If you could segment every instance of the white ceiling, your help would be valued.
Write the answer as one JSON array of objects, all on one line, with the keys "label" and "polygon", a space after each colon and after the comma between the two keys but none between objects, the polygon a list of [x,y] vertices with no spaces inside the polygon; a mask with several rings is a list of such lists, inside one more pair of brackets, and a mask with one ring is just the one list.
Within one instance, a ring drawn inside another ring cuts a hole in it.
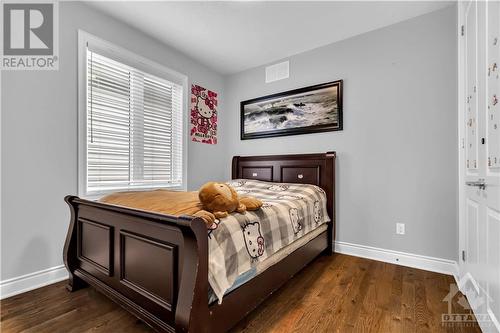
[{"label": "white ceiling", "polygon": [[449,1],[390,1],[386,2],[374,1],[356,2],[352,1],[334,2],[206,2],[120,1],[102,2],[98,1],[88,4],[175,48],[194,59],[222,74],[229,74],[265,64],[296,54],[437,10],[453,3]]}]

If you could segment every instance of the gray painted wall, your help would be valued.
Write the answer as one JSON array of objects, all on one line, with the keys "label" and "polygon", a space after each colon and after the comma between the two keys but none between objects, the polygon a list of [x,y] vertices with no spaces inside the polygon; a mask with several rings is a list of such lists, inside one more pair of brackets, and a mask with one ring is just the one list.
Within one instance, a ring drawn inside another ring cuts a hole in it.
[{"label": "gray painted wall", "polygon": [[[338,152],[337,171],[337,234],[340,241],[455,260],[457,256],[457,113],[456,6],[452,7],[291,57],[290,58],[290,79],[264,84],[264,66],[229,76],[225,82],[225,111],[222,118],[227,149],[226,160],[226,178],[231,174],[228,167],[232,155],[320,152],[334,150]],[[239,101],[282,91],[330,81],[344,79],[344,131],[244,141],[239,140]],[[406,236],[395,235],[395,222],[406,223]]]},{"label": "gray painted wall", "polygon": [[[113,19],[81,3],[73,2],[60,2],[60,71],[6,71],[2,73],[2,122],[1,126],[2,194],[1,280],[7,279],[62,264],[62,249],[69,219],[68,209],[63,201],[64,195],[77,193],[77,29],[81,29],[187,75],[190,82],[195,82],[220,93],[220,102],[224,98],[222,77],[178,52],[124,24]],[[188,162],[188,188],[196,188],[210,178],[223,178],[223,170],[220,166],[221,161],[211,156],[223,156],[223,145],[210,146],[190,142]]]}]

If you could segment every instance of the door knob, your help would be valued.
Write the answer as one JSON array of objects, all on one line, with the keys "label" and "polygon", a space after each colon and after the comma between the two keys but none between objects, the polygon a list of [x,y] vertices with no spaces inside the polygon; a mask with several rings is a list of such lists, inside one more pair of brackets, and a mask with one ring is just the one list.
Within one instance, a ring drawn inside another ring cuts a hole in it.
[{"label": "door knob", "polygon": [[486,187],[486,184],[484,180],[485,179],[480,179],[476,181],[468,181],[467,180],[466,185],[469,186],[479,187],[479,189],[483,189],[483,191]]}]

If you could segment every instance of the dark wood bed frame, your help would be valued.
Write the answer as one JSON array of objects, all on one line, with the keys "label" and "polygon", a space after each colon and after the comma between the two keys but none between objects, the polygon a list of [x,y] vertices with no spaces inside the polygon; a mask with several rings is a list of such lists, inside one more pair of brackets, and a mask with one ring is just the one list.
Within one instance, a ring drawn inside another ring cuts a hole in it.
[{"label": "dark wood bed frame", "polygon": [[328,229],[264,272],[225,296],[222,304],[208,304],[208,244],[207,229],[202,219],[189,216],[170,216],[105,204],[68,195],[65,199],[71,209],[71,220],[64,248],[64,262],[69,274],[68,290],[73,291],[91,285],[159,332],[187,331],[192,332],[222,332],[228,330],[321,253],[332,254],[335,231],[334,197],[335,193],[335,152],[320,154],[304,154],[296,155],[233,157],[232,166],[232,178],[256,179],[275,182],[305,183],[318,185],[326,191],[328,201],[327,208],[332,221]]}]

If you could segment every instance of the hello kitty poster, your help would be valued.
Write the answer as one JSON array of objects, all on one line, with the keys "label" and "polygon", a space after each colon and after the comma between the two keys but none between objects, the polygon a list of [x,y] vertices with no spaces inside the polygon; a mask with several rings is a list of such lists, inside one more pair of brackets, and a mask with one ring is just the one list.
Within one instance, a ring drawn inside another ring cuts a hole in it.
[{"label": "hello kitty poster", "polygon": [[191,90],[191,137],[192,141],[210,144],[217,144],[217,93],[214,92],[197,85],[193,84]]}]

